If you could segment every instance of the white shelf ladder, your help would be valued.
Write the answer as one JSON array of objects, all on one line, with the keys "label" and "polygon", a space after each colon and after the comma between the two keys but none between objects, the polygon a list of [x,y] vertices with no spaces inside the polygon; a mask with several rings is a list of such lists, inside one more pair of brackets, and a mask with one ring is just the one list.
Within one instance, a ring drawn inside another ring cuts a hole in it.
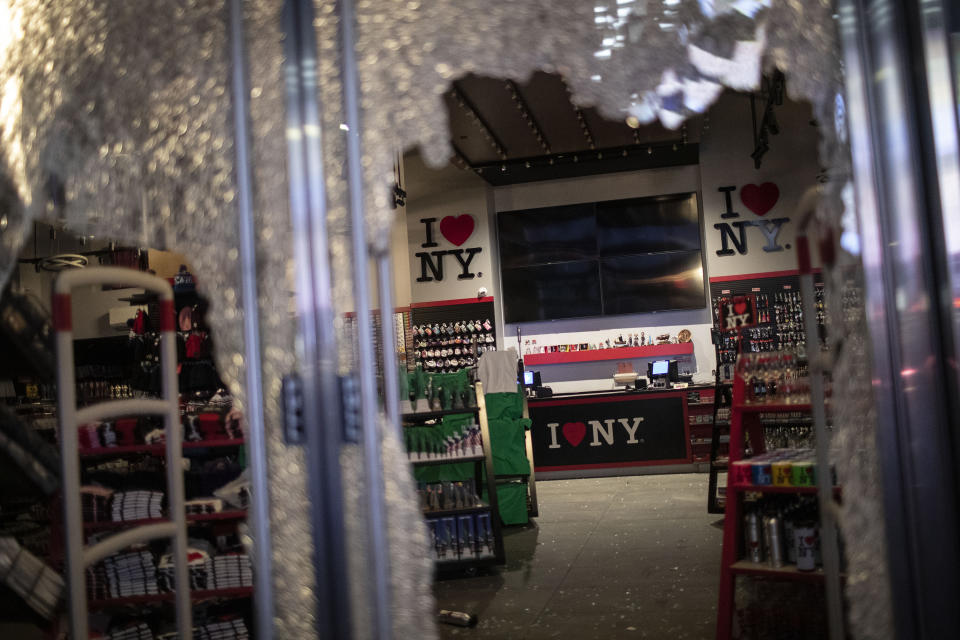
[{"label": "white shelf ladder", "polygon": [[[71,640],[88,640],[88,609],[85,574],[87,568],[130,545],[160,538],[172,538],[174,550],[175,599],[177,626],[180,640],[192,639],[192,615],[187,562],[187,539],[178,391],[176,368],[177,362],[173,291],[169,283],[159,277],[120,267],[95,267],[64,272],[55,281],[52,303],[53,326],[56,335],[59,432],[61,446],[66,565]],[[160,316],[162,398],[105,401],[80,409],[76,408],[76,395],[71,304],[72,288],[92,285],[123,285],[142,288],[159,296]],[[78,430],[81,425],[120,417],[164,416],[166,452],[165,456],[169,520],[125,530],[89,547],[85,547],[80,488],[81,484],[78,441]]]}]

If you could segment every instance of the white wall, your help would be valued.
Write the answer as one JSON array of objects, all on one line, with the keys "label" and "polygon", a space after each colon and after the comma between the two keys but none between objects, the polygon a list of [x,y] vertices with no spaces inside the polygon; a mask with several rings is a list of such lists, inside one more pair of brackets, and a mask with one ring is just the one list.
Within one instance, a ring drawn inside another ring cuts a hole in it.
[{"label": "white wall", "polygon": [[[813,117],[809,105],[789,102],[774,108],[781,132],[769,138],[769,151],[763,156],[760,170],[755,169],[750,155],[754,148],[749,96],[742,94],[727,93],[709,111],[710,128],[702,134],[700,145],[700,165],[708,273],[712,277],[790,270],[797,270],[795,209],[806,188],[816,184],[816,177],[820,168],[817,157],[818,129],[809,123]],[[747,228],[747,251],[746,255],[717,256],[717,251],[721,249],[720,232],[712,225],[725,222],[770,220],[785,217],[791,219],[782,226],[777,240],[783,251],[766,252],[762,249],[766,242],[759,228]],[[767,182],[776,184],[780,193],[779,199],[771,210],[762,217],[754,214],[741,201],[742,187],[749,184],[760,185]],[[734,211],[740,214],[739,218],[722,219],[721,215],[726,211],[725,197],[717,188],[734,185],[738,189],[731,193]],[[758,115],[764,102],[757,100]]]},{"label": "white wall", "polygon": [[[406,189],[408,193],[406,217],[408,241],[406,255],[409,262],[410,298],[412,302],[425,302],[476,297],[479,287],[485,287],[491,293],[498,277],[491,265],[491,238],[487,201],[489,185],[473,173],[449,165],[439,170],[433,170],[426,167],[418,155],[405,157]],[[469,279],[457,279],[462,270],[456,259],[448,255],[443,258],[444,273],[441,281],[418,282],[417,278],[421,277],[421,260],[415,257],[416,253],[478,247],[482,250],[470,261],[470,268],[476,277]],[[440,231],[440,223],[447,215],[456,217],[465,214],[473,216],[474,230],[468,239],[458,247],[445,239]],[[426,230],[420,219],[435,218],[433,237],[438,246],[429,248],[421,247],[426,241]]]}]

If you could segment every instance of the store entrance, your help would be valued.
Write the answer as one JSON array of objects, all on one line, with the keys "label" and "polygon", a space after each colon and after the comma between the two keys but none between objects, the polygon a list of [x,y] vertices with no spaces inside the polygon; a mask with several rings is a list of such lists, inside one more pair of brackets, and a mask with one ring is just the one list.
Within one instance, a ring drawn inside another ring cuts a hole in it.
[{"label": "store entrance", "polygon": [[[637,108],[610,115],[576,100],[565,77],[540,71],[523,81],[470,75],[455,80],[443,95],[453,156],[438,163],[421,150],[407,151],[396,171],[397,207],[393,233],[394,289],[406,324],[401,347],[408,372],[442,386],[444,376],[475,369],[490,401],[509,390],[520,396],[514,422],[491,416],[492,456],[504,557],[491,568],[476,564],[470,524],[449,516],[443,498],[467,480],[462,469],[414,466],[440,576],[434,588],[439,607],[477,615],[479,628],[469,633],[441,625],[443,635],[482,637],[669,637],[714,638],[722,589],[723,515],[728,500],[732,391],[738,355],[805,358],[825,344],[823,279],[810,292],[816,342],[811,348],[805,332],[798,236],[802,235],[802,196],[824,178],[817,154],[818,134],[811,107],[786,98],[787,77],[771,72],[755,93],[725,92],[700,114],[685,109],[683,123],[665,117],[641,122]],[[784,625],[814,636],[827,636],[823,586],[778,581],[743,579],[736,609],[738,629],[749,638]],[[745,522],[773,522],[780,536],[753,558],[757,571],[798,572],[795,525],[819,520],[816,497],[787,489],[778,495],[756,494],[745,501],[736,526],[742,537]],[[770,417],[751,449],[812,460],[815,441],[809,408]],[[784,622],[775,601],[793,599],[805,623]],[[785,389],[766,400],[801,403],[801,389]],[[512,388],[491,392],[500,365]],[[410,391],[410,427],[414,428],[416,392]],[[820,559],[805,570],[823,576]],[[787,378],[806,375],[790,364]]]}]

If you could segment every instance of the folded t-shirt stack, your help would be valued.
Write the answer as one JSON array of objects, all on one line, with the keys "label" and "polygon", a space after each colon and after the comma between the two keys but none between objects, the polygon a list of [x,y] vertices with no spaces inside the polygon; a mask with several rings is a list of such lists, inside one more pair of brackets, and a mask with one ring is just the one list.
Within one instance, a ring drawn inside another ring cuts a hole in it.
[{"label": "folded t-shirt stack", "polygon": [[[206,541],[190,539],[188,543],[188,572],[191,590],[205,590],[214,588],[210,579],[212,548]],[[157,580],[162,591],[175,591],[175,576],[172,546],[160,559],[157,570]]]},{"label": "folded t-shirt stack", "polygon": [[159,593],[153,555],[144,548],[108,557],[95,567],[88,569],[88,591],[92,599],[114,598],[155,594]]},{"label": "folded t-shirt stack", "polygon": [[116,627],[110,631],[108,638],[111,640],[154,640],[154,636],[149,626],[143,622],[131,622],[120,626]]},{"label": "folded t-shirt stack", "polygon": [[114,490],[103,487],[94,485],[89,485],[81,487],[81,497],[83,521],[90,522],[111,521],[111,513],[110,502]]},{"label": "folded t-shirt stack", "polygon": [[157,519],[163,517],[163,506],[164,494],[160,492],[141,490],[117,492],[113,494],[111,515],[114,522],[147,519]]},{"label": "folded t-shirt stack", "polygon": [[242,618],[236,617],[208,623],[200,626],[194,629],[194,635],[197,640],[248,640],[250,636]]},{"label": "folded t-shirt stack", "polygon": [[227,553],[213,557],[213,588],[222,589],[252,586],[252,571],[248,555],[244,553]]}]

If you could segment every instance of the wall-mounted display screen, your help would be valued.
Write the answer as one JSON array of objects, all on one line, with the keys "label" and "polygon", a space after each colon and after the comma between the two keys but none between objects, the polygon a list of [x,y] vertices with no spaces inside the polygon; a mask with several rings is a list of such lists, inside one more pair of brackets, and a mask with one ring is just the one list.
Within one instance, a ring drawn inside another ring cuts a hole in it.
[{"label": "wall-mounted display screen", "polygon": [[704,308],[706,304],[701,248],[700,217],[695,193],[647,197],[566,206],[499,212],[497,217],[505,320],[510,323],[567,318]]},{"label": "wall-mounted display screen", "polygon": [[589,260],[507,269],[502,269],[501,273],[506,322],[528,322],[562,318],[602,315],[598,262],[594,260]]},{"label": "wall-mounted display screen", "polygon": [[596,257],[596,220],[593,204],[585,204],[500,213],[498,217],[498,230],[501,268],[505,269],[531,265],[581,260]]},{"label": "wall-mounted display screen", "polygon": [[631,255],[601,259],[601,287],[605,314],[643,313],[667,309],[674,310],[703,308],[705,304],[705,289],[700,251],[678,251],[672,252]]}]

